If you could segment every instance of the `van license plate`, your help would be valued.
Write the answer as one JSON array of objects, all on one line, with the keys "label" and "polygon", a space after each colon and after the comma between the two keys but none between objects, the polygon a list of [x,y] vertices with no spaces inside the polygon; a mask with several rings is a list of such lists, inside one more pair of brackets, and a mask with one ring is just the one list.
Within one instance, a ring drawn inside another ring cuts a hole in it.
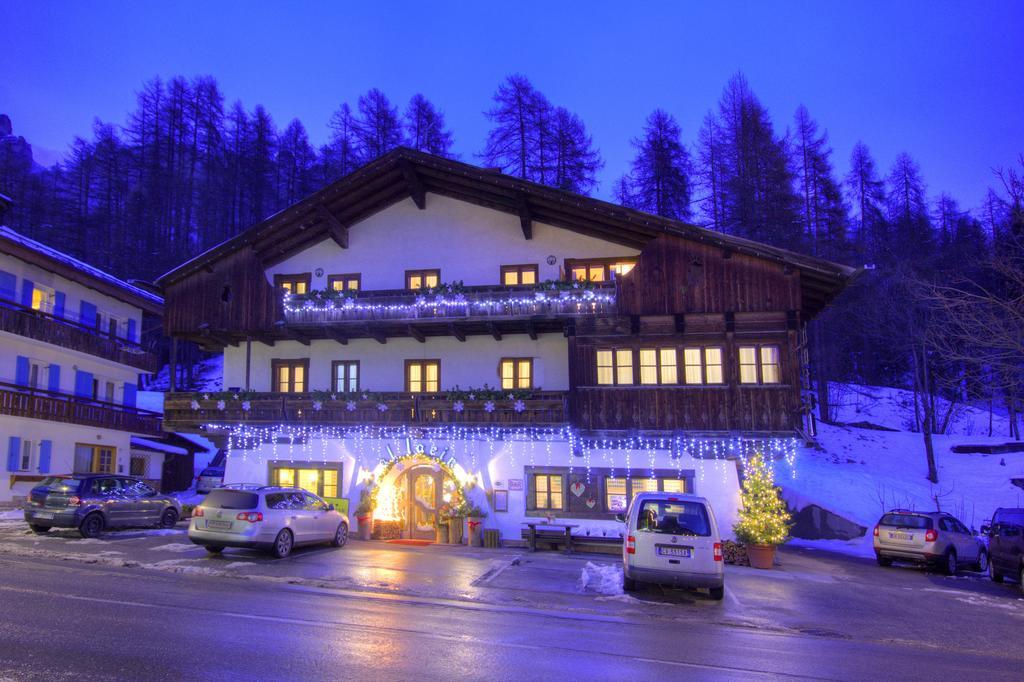
[{"label": "van license plate", "polygon": [[913,534],[898,532],[888,532],[889,539],[905,542],[911,542],[914,538]]},{"label": "van license plate", "polygon": [[691,548],[664,546],[657,546],[657,554],[661,556],[666,556],[687,558],[691,558],[692,554]]},{"label": "van license plate", "polygon": [[34,518],[39,519],[54,519],[54,514],[49,512],[34,512]]},{"label": "van license plate", "polygon": [[222,520],[207,520],[207,528],[212,529],[223,530],[230,529],[232,525],[230,521]]}]

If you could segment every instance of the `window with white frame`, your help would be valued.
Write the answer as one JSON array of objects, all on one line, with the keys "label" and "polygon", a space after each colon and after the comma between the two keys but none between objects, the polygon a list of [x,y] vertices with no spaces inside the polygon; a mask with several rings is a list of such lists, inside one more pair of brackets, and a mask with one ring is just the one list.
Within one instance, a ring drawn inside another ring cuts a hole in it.
[{"label": "window with white frame", "polygon": [[55,291],[51,288],[37,284],[34,284],[32,292],[31,305],[32,309],[43,313],[52,314],[54,309],[56,297]]},{"label": "window with white frame", "polygon": [[32,441],[26,440],[22,440],[18,461],[19,471],[33,471],[36,467],[36,444]]}]

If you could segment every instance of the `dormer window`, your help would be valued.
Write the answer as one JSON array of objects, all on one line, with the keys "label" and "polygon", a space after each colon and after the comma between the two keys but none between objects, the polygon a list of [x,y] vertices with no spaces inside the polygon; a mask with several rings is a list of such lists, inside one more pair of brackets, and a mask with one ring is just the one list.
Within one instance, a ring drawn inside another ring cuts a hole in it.
[{"label": "dormer window", "polygon": [[576,281],[605,282],[616,279],[620,276],[628,274],[636,265],[636,258],[600,258],[596,259],[566,259],[566,269],[571,280]]},{"label": "dormer window", "polygon": [[424,269],[422,270],[407,270],[405,274],[406,289],[411,290],[427,289],[435,287],[440,283],[440,269]]},{"label": "dormer window", "polygon": [[308,293],[310,288],[311,278],[310,272],[302,274],[274,275],[274,284],[276,289],[283,290],[296,295],[302,295]]},{"label": "dormer window", "polygon": [[527,285],[536,284],[538,280],[538,266],[535,264],[527,264],[525,265],[505,265],[501,266],[501,281],[502,285],[506,286]]}]

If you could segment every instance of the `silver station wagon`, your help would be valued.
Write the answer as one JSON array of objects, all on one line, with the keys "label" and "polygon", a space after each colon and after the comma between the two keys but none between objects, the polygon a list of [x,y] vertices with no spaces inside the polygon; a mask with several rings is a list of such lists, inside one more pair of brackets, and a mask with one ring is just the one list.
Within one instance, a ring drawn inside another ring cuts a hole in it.
[{"label": "silver station wagon", "polygon": [[195,544],[203,546],[211,553],[218,553],[227,547],[255,549],[268,551],[277,558],[285,558],[297,546],[321,543],[328,543],[336,547],[345,546],[348,536],[348,523],[346,518],[318,496],[299,488],[262,486],[254,489],[250,485],[213,489],[193,511],[188,533],[190,540]]},{"label": "silver station wagon", "polygon": [[985,573],[988,568],[988,556],[985,546],[968,528],[952,515],[941,512],[921,512],[906,510],[892,510],[881,517],[873,532],[873,546],[879,566],[889,566],[895,561],[907,562],[934,566],[949,575],[954,575],[962,565],[970,565]]}]

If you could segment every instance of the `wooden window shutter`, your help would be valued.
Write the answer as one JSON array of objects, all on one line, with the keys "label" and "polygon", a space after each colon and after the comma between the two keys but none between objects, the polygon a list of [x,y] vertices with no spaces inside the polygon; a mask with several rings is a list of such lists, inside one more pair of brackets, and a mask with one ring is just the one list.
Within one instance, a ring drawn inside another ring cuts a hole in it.
[{"label": "wooden window shutter", "polygon": [[7,464],[8,471],[13,472],[18,471],[20,461],[21,441],[20,437],[14,436],[9,436],[9,442]]},{"label": "wooden window shutter", "polygon": [[533,511],[537,509],[536,504],[535,474],[529,473],[526,476],[526,486],[525,484],[527,498],[526,501],[526,509],[529,511]]},{"label": "wooden window shutter", "polygon": [[38,467],[40,473],[49,473],[50,469],[51,456],[52,452],[52,440],[42,440],[40,443],[40,453]]}]

